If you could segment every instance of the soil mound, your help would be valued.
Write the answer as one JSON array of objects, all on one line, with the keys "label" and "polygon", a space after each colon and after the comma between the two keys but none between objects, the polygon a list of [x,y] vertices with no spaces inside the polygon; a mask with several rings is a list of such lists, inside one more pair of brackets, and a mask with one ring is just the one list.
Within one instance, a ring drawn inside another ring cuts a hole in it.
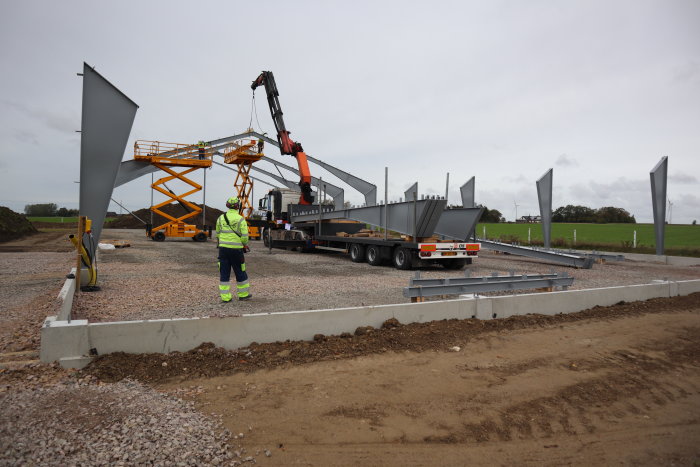
[{"label": "soil mound", "polygon": [[395,319],[388,320],[378,329],[368,327],[358,328],[353,335],[349,333],[333,336],[315,335],[312,341],[290,341],[270,343],[251,343],[248,347],[235,350],[227,350],[206,342],[193,350],[164,354],[129,354],[118,352],[97,357],[83,372],[97,377],[104,382],[115,382],[125,378],[132,378],[149,383],[159,383],[175,378],[215,377],[241,371],[254,371],[262,369],[272,369],[290,364],[299,365],[320,361],[347,359],[367,355],[408,351],[420,352],[429,351],[444,351],[486,333],[561,325],[565,323],[589,320],[609,320],[643,314],[697,309],[700,300],[700,292],[686,296],[651,299],[644,302],[621,303],[608,307],[596,307],[576,313],[549,316],[541,315],[514,316],[506,319],[483,321],[473,319],[436,321],[403,325]]},{"label": "soil mound", "polygon": [[[141,221],[130,214],[122,214],[104,226],[110,228],[139,229],[145,229],[144,222],[151,223],[151,213],[150,208],[144,208],[133,212]],[[212,207],[206,206],[205,213],[205,224],[214,228],[216,221],[223,211]],[[162,207],[160,210],[176,218],[181,216],[188,212],[184,207],[176,203]],[[153,226],[162,225],[170,220],[157,214],[153,213]],[[194,224],[202,228],[202,213],[185,220],[185,222]],[[201,208],[204,208],[202,204],[192,203],[197,205]]]},{"label": "soil mound", "polygon": [[39,233],[35,227],[23,214],[19,214],[4,206],[0,206],[0,242],[4,242]]}]

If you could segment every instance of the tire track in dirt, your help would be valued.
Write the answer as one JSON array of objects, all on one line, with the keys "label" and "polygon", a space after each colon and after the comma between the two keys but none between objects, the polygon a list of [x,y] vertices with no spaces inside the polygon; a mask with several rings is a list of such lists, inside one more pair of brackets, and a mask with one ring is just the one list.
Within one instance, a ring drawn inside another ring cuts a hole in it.
[{"label": "tire track in dirt", "polygon": [[[607,426],[629,416],[638,415],[686,398],[692,394],[698,394],[698,365],[700,361],[700,341],[691,337],[700,335],[699,329],[686,328],[687,335],[672,341],[661,341],[645,345],[639,349],[622,350],[590,360],[580,361],[570,370],[593,369],[605,375],[559,388],[554,395],[538,397],[505,406],[485,415],[480,422],[464,422],[462,429],[444,436],[426,437],[425,442],[450,443],[483,442],[492,440],[509,441],[514,438],[549,438],[558,433],[572,435],[596,432],[600,426]],[[511,377],[547,364],[542,358],[505,366],[493,370],[503,378]],[[649,351],[660,355],[655,357],[648,355]]]}]

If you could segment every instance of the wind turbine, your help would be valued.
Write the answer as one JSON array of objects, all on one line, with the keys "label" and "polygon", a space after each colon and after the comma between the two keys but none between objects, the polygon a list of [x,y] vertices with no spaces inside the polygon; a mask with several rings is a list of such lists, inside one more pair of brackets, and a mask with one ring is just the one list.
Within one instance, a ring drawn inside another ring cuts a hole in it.
[{"label": "wind turbine", "polygon": [[669,198],[668,200],[669,218],[668,224],[672,224],[672,211],[673,203]]},{"label": "wind turbine", "polygon": [[514,199],[515,215],[515,221],[516,223],[518,218],[517,214],[517,210],[519,206]]}]

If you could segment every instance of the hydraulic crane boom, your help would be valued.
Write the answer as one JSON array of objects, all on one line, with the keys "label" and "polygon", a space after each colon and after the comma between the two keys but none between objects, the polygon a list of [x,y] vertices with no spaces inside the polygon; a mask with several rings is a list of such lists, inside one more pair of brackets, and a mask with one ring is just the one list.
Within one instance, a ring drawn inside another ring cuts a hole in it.
[{"label": "hydraulic crane boom", "polygon": [[300,177],[299,185],[301,189],[301,196],[298,203],[308,205],[313,204],[313,197],[311,187],[311,176],[306,155],[300,143],[293,141],[290,137],[290,132],[286,129],[283,118],[283,113],[281,109],[278,97],[279,95],[272,71],[263,71],[253,82],[251,87],[254,92],[258,86],[263,85],[266,91],[267,98],[273,121],[276,127],[278,143],[282,154],[294,156],[297,160]]}]

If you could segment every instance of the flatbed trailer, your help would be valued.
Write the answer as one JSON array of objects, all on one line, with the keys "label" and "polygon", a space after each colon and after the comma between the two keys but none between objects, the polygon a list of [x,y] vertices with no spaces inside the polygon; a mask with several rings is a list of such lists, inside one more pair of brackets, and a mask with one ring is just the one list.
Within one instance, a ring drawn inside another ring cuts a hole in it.
[{"label": "flatbed trailer", "polygon": [[434,241],[427,240],[421,242],[417,242],[394,238],[358,237],[342,237],[321,235],[310,241],[315,248],[330,249],[347,252],[353,262],[365,262],[374,266],[384,264],[388,262],[398,269],[406,270],[431,264],[440,264],[449,269],[460,269],[465,266],[472,263],[473,258],[477,257],[481,245],[477,243]]},{"label": "flatbed trailer", "polygon": [[[481,247],[479,243],[449,241],[432,239],[420,239],[416,241],[399,237],[358,236],[322,235],[317,234],[318,223],[305,222],[286,229],[267,229],[263,235],[265,245],[269,246],[269,235],[272,235],[272,247],[298,249],[305,251],[322,250],[335,251],[349,255],[353,262],[366,262],[373,266],[392,264],[396,269],[406,270],[439,263],[448,269],[460,269],[469,264],[477,257]],[[335,224],[335,229],[347,229],[348,224]],[[323,230],[327,229],[334,224],[323,224]]]}]

